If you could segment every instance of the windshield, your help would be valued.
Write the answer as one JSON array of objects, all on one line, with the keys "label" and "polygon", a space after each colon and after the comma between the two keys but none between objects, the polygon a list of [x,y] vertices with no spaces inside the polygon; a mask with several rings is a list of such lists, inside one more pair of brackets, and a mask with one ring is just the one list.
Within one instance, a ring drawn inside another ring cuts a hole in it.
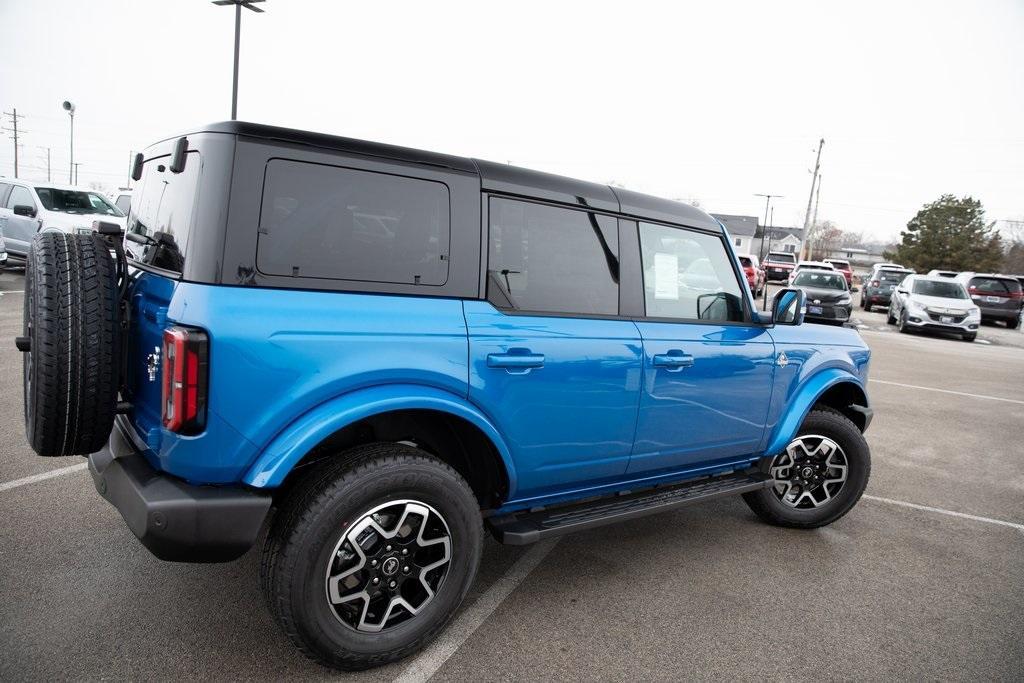
[{"label": "windshield", "polygon": [[916,280],[913,286],[913,293],[921,295],[953,299],[968,299],[967,293],[959,283],[924,280]]},{"label": "windshield", "polygon": [[782,263],[795,263],[795,257],[793,254],[785,253],[770,252],[766,257],[766,261],[770,261]]},{"label": "windshield", "polygon": [[744,268],[749,268],[753,267],[750,257],[740,256],[739,260],[741,264]]},{"label": "windshield", "polygon": [[834,266],[836,269],[845,270],[850,268],[849,262],[840,260],[830,260],[826,262]]},{"label": "windshield", "polygon": [[43,206],[50,211],[74,214],[95,214],[122,217],[125,215],[119,209],[98,193],[92,192],[51,188],[36,188],[36,192]]},{"label": "windshield", "polygon": [[824,289],[846,290],[846,279],[840,274],[833,272],[818,270],[803,270],[796,275],[793,281],[793,285],[797,286]]}]

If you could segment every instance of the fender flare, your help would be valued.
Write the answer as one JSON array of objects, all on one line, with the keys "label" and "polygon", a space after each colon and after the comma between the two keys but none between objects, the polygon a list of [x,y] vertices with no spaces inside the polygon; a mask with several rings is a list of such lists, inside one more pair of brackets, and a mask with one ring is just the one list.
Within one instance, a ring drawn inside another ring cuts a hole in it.
[{"label": "fender flare", "polygon": [[315,446],[340,429],[367,417],[397,410],[414,409],[426,409],[444,412],[466,420],[478,428],[491,440],[503,462],[509,480],[509,496],[516,490],[516,477],[511,454],[499,431],[481,411],[463,398],[446,391],[422,385],[392,384],[361,389],[336,397],[318,405],[296,419],[274,437],[260,452],[259,456],[242,477],[245,484],[260,489],[278,487],[297,463]]},{"label": "fender flare", "polygon": [[817,372],[801,384],[796,393],[787,403],[783,411],[783,416],[775,428],[764,452],[765,456],[779,453],[793,439],[810,410],[820,397],[827,391],[838,384],[845,383],[854,384],[864,397],[865,407],[868,407],[866,390],[859,378],[847,370],[831,367]]}]

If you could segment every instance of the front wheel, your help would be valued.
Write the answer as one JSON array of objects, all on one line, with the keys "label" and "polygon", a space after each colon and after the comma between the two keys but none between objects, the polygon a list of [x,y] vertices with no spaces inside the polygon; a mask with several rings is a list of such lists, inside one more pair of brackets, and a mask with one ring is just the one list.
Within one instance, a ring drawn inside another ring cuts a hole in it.
[{"label": "front wheel", "polygon": [[774,525],[798,528],[814,528],[832,523],[852,509],[865,490],[870,474],[870,451],[862,433],[848,418],[833,409],[814,409],[806,418],[797,435],[782,452],[762,465],[774,482],[771,488],[743,494],[744,501],[763,520]]},{"label": "front wheel", "polygon": [[288,494],[271,527],[261,562],[262,582],[270,610],[283,630],[304,653],[322,664],[344,670],[359,670],[394,662],[420,649],[440,632],[453,616],[476,575],[482,547],[482,526],[478,502],[464,479],[448,465],[421,450],[401,444],[380,443],[357,447],[314,469]]},{"label": "front wheel", "polygon": [[896,320],[895,316],[893,314],[892,310],[892,306],[888,309],[887,318],[887,325],[891,325],[895,324]]}]

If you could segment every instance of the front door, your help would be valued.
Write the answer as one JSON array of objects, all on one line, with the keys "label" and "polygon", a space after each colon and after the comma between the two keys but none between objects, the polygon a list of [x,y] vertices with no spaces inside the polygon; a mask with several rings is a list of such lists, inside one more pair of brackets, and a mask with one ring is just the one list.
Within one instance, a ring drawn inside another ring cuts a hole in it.
[{"label": "front door", "polygon": [[643,341],[644,357],[643,382],[634,451],[628,470],[630,474],[665,472],[690,469],[758,452],[769,407],[776,358],[774,344],[765,327],[749,322],[740,277],[721,235],[653,224],[639,223],[644,279],[646,319],[636,322]]},{"label": "front door", "polygon": [[3,231],[8,251],[21,256],[27,254],[29,243],[40,227],[38,218],[16,215],[13,211],[14,207],[19,205],[30,206],[38,213],[39,207],[32,197],[32,192],[23,186],[13,185],[5,205]]},{"label": "front door", "polygon": [[639,399],[642,345],[634,322],[618,318],[619,282],[617,220],[593,212],[493,197],[489,201],[489,235],[486,301],[464,301],[470,352],[470,400],[489,415],[508,442],[518,478],[514,499],[519,500],[583,488],[623,476],[631,453]]}]

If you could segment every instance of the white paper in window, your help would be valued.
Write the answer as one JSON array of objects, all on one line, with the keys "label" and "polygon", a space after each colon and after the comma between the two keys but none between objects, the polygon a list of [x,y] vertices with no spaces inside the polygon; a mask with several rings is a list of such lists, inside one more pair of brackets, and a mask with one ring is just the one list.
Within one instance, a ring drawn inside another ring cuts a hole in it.
[{"label": "white paper in window", "polygon": [[655,299],[668,299],[679,300],[678,281],[678,257],[674,254],[656,252],[654,256],[654,279]]}]

